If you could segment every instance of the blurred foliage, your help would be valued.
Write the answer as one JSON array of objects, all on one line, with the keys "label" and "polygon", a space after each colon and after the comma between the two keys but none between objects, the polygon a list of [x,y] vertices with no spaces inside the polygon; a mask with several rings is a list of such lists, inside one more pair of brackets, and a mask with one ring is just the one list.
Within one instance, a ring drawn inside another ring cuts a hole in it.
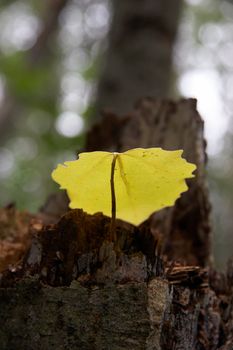
[{"label": "blurred foliage", "polygon": [[[50,178],[50,173],[57,163],[70,159],[75,159],[77,153],[83,148],[85,125],[82,129],[81,117],[86,121],[93,111],[93,107],[88,101],[92,93],[91,86],[98,73],[99,61],[98,44],[107,31],[106,17],[101,25],[100,19],[103,8],[107,9],[108,1],[96,1],[93,8],[93,1],[68,1],[58,16],[55,30],[48,32],[49,25],[48,21],[51,1],[42,5],[35,1],[29,3],[22,1],[1,2],[0,18],[3,28],[0,38],[0,88],[3,92],[3,97],[1,101],[3,108],[0,114],[0,161],[1,165],[0,176],[1,195],[0,200],[2,206],[16,200],[19,208],[35,211],[42,205],[49,193],[57,188]],[[91,16],[96,16],[96,28],[97,38],[93,37],[93,30],[89,27]],[[22,27],[14,29],[15,25],[20,23],[21,16],[23,20]],[[34,27],[30,25],[35,23]]]},{"label": "blurred foliage", "polygon": [[7,79],[7,86],[9,90],[22,105],[31,108],[38,106],[46,111],[54,112],[55,107],[54,100],[54,92],[57,91],[57,78],[55,73],[51,72],[48,68],[51,64],[47,66],[44,65],[40,66],[31,64],[25,54],[21,52],[18,52],[9,56],[1,56],[0,61],[1,72]]}]

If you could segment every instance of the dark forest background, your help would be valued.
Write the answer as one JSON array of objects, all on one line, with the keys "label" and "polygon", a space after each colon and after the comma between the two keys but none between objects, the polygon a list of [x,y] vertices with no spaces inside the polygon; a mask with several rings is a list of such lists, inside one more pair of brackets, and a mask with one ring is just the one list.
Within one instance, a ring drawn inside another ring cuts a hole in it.
[{"label": "dark forest background", "polygon": [[[207,142],[209,187],[213,209],[214,238],[213,248],[216,266],[222,268],[230,255],[233,242],[233,159],[233,131],[232,124],[233,102],[233,2],[220,0],[156,1],[154,18],[150,8],[155,1],[145,1],[148,6],[140,7],[140,1],[76,0],[20,1],[1,0],[0,6],[0,205],[4,206],[15,201],[19,209],[35,212],[45,201],[47,196],[58,189],[51,179],[50,174],[57,163],[76,158],[76,154],[83,149],[86,131],[90,124],[100,119],[102,110],[106,109],[123,115],[129,112],[137,99],[144,96],[167,97],[177,99],[181,96],[198,98],[198,109],[205,122],[205,131]],[[145,10],[145,22],[129,21],[132,12]],[[156,16],[156,29],[154,22]]]}]

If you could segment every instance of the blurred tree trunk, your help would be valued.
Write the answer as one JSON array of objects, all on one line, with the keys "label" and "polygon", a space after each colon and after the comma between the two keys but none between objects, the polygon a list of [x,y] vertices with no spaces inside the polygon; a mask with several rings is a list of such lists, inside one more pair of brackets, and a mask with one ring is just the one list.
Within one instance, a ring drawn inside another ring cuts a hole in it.
[{"label": "blurred tree trunk", "polygon": [[125,1],[112,0],[112,7],[113,15],[111,27],[108,38],[108,46],[98,86],[96,100],[97,116],[99,111],[107,108],[119,114],[126,113],[132,110],[133,106],[138,99],[142,97],[167,97],[169,94],[169,90],[172,74],[172,52],[179,22],[179,19],[182,7],[182,0],[162,0],[158,1],[150,0],[123,0]]}]

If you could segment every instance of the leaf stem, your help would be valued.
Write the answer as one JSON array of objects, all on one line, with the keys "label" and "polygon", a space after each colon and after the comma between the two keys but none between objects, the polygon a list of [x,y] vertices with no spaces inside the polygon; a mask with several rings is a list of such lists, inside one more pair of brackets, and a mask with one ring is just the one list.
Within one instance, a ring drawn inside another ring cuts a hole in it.
[{"label": "leaf stem", "polygon": [[115,166],[118,155],[118,153],[113,153],[113,158],[111,166],[111,176],[110,180],[111,188],[111,194],[112,206],[111,211],[112,215],[111,219],[110,234],[111,240],[116,241],[116,198],[115,193],[114,176]]}]

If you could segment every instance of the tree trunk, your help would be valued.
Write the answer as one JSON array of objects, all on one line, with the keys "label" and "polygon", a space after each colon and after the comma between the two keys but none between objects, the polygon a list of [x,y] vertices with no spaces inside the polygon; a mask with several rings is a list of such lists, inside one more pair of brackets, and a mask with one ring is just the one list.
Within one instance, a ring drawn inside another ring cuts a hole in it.
[{"label": "tree trunk", "polygon": [[[178,146],[165,140],[170,133],[163,124],[165,119],[169,127],[178,118],[186,125],[179,146],[185,149],[185,153],[189,160],[196,160],[198,167],[197,178],[190,181],[191,190],[180,201],[174,211],[163,212],[163,222],[152,218],[138,227],[117,220],[117,242],[110,241],[110,219],[100,214],[88,215],[79,210],[71,210],[63,216],[58,223],[41,228],[41,224],[34,220],[30,229],[32,240],[30,248],[20,264],[2,273],[0,293],[0,342],[2,350],[19,349],[25,350],[78,349],[149,349],[164,350],[171,349],[200,350],[208,349],[231,350],[233,335],[231,324],[233,320],[232,295],[233,267],[229,264],[227,275],[219,275],[213,271],[171,260],[170,256],[174,256],[178,245],[185,244],[185,236],[189,242],[188,247],[178,249],[179,259],[202,262],[205,266],[209,258],[209,248],[210,236],[209,231],[204,231],[208,225],[208,203],[203,172],[204,164],[204,144],[202,136],[202,122],[195,109],[194,100],[182,101],[176,104],[168,101],[143,100],[130,117],[121,119],[108,116],[106,125],[109,130],[117,125],[121,129],[118,147],[122,149],[132,145],[135,135],[149,146],[154,142],[160,142],[168,147]],[[103,124],[94,128],[93,132],[89,134],[89,148],[101,141],[103,130]],[[160,253],[161,235],[165,235],[164,245],[167,257]],[[151,126],[156,120],[160,131],[157,135]],[[112,145],[110,138],[105,146],[108,150]],[[143,125],[140,119],[141,115],[145,117]],[[192,226],[186,223],[192,217]],[[194,246],[199,246],[195,254]],[[170,228],[163,232],[165,226]]]},{"label": "tree trunk", "polygon": [[[203,122],[196,110],[196,101],[191,99],[189,100],[182,100],[178,103],[162,100],[143,99],[138,103],[133,112],[124,118],[117,118],[115,115],[107,114],[102,123],[94,127],[87,138],[87,150],[91,151],[95,150],[124,151],[131,148],[142,147],[161,147],[168,150],[184,149],[184,158],[197,165],[196,177],[189,181],[190,188],[188,192],[182,195],[181,199],[177,201],[175,206],[170,209],[165,209],[154,215],[151,219],[150,223],[152,231],[161,237],[163,249],[164,253],[171,259],[182,259],[188,264],[204,266],[209,263],[211,248],[210,221],[210,207],[206,185],[205,174],[205,164],[206,160],[205,147],[205,142],[203,136]],[[107,139],[103,136],[107,134]]]},{"label": "tree trunk", "polygon": [[107,109],[119,114],[130,112],[138,99],[144,96],[159,97],[166,97],[168,95],[172,72],[172,52],[178,26],[180,13],[182,6],[182,0],[161,0],[157,1],[149,0],[140,1],[128,0],[121,1],[115,0],[112,2],[113,8],[113,17],[110,32],[108,38],[108,46],[97,90],[96,103],[97,112],[96,115],[100,115],[100,111]]}]

